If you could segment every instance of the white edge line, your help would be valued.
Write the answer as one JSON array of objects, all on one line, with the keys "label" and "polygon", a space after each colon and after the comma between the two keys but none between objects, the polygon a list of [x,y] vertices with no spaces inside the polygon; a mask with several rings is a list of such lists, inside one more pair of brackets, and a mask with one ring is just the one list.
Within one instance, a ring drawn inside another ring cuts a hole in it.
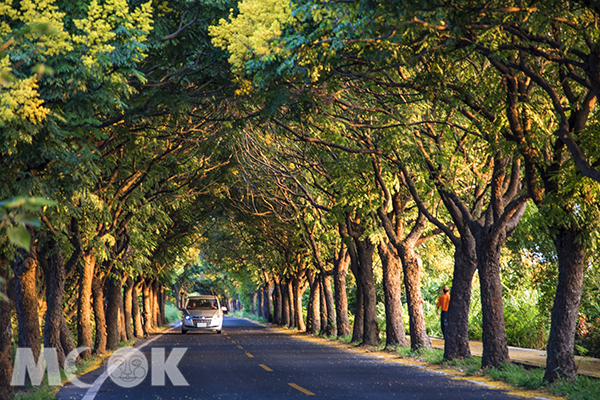
[{"label": "white edge line", "polygon": [[[81,400],[94,400],[95,397],[103,384],[109,376],[110,371],[107,369],[97,378],[87,391]],[[148,340],[138,347],[135,347],[135,349],[140,349],[146,346],[156,340],[160,337],[164,335],[164,332],[160,334],[149,340]],[[165,332],[172,329],[173,328],[168,328]]]}]

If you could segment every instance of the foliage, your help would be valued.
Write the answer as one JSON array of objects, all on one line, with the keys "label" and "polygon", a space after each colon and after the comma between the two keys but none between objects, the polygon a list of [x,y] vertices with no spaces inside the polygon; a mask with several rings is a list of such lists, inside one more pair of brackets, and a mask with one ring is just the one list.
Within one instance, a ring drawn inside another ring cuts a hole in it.
[{"label": "foliage", "polygon": [[18,197],[8,200],[0,201],[0,232],[5,232],[9,243],[14,244],[29,251],[30,247],[31,236],[26,228],[27,226],[36,227],[40,227],[40,221],[36,214],[39,210],[48,206],[53,206],[57,204],[53,201],[37,197]]},{"label": "foliage", "polygon": [[548,340],[549,330],[549,319],[548,314],[542,314],[537,306],[536,306],[539,298],[538,293],[534,291],[521,289],[522,290],[512,290],[504,295],[504,301],[505,321],[507,337],[509,345],[518,347],[538,349],[545,349]]},{"label": "foliage", "polygon": [[243,0],[238,3],[238,12],[234,15],[234,9],[230,10],[229,21],[221,19],[218,24],[209,28],[209,33],[213,37],[212,41],[214,45],[228,51],[230,55],[229,62],[234,68],[241,71],[244,67],[246,61],[254,56],[261,58],[281,51],[276,45],[272,44],[272,40],[280,37],[283,25],[291,21],[290,2],[282,0]]}]

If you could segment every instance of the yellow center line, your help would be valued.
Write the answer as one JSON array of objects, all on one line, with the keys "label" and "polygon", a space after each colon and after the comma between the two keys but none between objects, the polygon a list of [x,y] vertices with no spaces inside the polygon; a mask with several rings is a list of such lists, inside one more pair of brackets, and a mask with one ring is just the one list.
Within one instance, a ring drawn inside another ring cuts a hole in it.
[{"label": "yellow center line", "polygon": [[243,347],[239,345],[237,346],[239,349],[243,349]]},{"label": "yellow center line", "polygon": [[231,340],[232,343],[237,343],[233,340]]},{"label": "yellow center line", "polygon": [[254,356],[248,352],[245,353],[248,357],[253,358]]},{"label": "yellow center line", "polygon": [[316,395],[312,392],[308,391],[308,390],[301,387],[294,383],[289,383],[287,384],[294,388],[302,392],[307,395],[312,396]]},{"label": "yellow center line", "polygon": [[259,366],[263,368],[264,370],[272,372],[273,370],[268,367],[267,366],[263,364],[259,364]]}]

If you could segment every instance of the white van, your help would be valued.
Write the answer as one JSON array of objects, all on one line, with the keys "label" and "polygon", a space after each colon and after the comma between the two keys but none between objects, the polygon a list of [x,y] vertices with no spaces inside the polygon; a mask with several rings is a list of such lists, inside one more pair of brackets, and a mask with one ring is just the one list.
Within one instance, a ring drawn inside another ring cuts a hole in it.
[{"label": "white van", "polygon": [[226,306],[221,307],[218,297],[213,295],[202,295],[198,296],[191,296],[186,299],[185,307],[179,309],[183,312],[182,321],[182,334],[186,334],[190,330],[195,330],[215,331],[219,334],[222,334],[223,312],[227,310]]}]

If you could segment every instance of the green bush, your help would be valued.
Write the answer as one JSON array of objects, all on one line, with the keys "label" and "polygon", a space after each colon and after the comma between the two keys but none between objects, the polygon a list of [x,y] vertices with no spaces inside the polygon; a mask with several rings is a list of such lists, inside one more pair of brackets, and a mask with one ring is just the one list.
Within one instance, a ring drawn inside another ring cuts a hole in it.
[{"label": "green bush", "polygon": [[182,318],[182,314],[180,310],[172,303],[170,301],[166,301],[165,306],[165,317],[168,323],[170,324],[178,321]]},{"label": "green bush", "polygon": [[538,295],[535,290],[522,290],[520,291],[512,291],[504,295],[504,308],[506,332],[509,345],[520,347],[538,349],[545,349],[548,340],[549,330],[548,318],[541,315],[537,305]]},{"label": "green bush", "polygon": [[576,336],[576,345],[575,347],[578,354],[582,356],[587,356],[596,358],[600,358],[600,318],[595,324],[591,324],[585,321],[585,317],[581,316],[579,322],[579,324]]}]

